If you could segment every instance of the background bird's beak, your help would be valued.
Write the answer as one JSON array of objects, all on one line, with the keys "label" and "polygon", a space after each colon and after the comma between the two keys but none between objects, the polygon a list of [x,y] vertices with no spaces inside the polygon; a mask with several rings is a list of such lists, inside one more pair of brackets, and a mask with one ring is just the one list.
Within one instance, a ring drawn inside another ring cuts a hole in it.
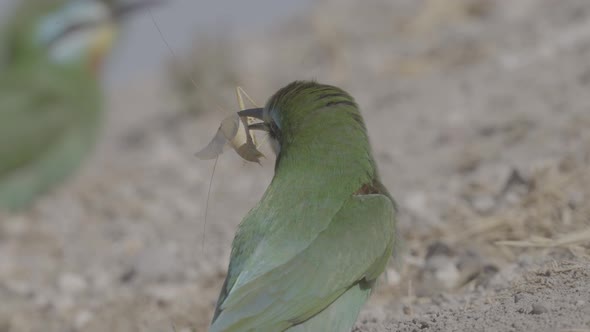
[{"label": "background bird's beak", "polygon": [[133,2],[114,5],[112,10],[113,12],[113,17],[118,21],[122,20],[128,17],[129,15],[147,8],[164,3],[164,0],[144,0],[138,1]]}]

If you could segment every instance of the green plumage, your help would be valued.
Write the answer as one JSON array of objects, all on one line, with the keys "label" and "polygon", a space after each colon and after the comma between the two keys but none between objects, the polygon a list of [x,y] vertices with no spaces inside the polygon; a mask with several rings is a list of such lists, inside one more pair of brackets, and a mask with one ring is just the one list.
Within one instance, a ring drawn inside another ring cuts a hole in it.
[{"label": "green plumage", "polygon": [[3,34],[0,39],[0,210],[19,210],[25,208],[38,196],[59,182],[76,169],[93,145],[98,127],[101,108],[99,87],[95,75],[84,59],[71,63],[56,63],[50,59],[46,49],[38,44],[36,37],[39,21],[50,10],[54,10],[59,3],[47,1],[43,2],[28,2],[19,9],[10,24],[4,27]]},{"label": "green plumage", "polygon": [[276,92],[264,108],[264,119],[272,138],[276,139],[280,147],[273,180],[258,205],[251,210],[241,223],[234,240],[227,279],[222,289],[210,331],[214,332],[245,331],[350,331],[377,278],[383,271],[393,249],[395,233],[395,207],[392,198],[380,182],[362,118],[353,98],[339,88],[310,82],[295,82]]}]

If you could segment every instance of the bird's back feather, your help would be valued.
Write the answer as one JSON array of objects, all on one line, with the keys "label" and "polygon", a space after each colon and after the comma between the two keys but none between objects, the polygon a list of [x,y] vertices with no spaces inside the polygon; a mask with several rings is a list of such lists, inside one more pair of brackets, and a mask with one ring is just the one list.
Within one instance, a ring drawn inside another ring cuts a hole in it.
[{"label": "bird's back feather", "polygon": [[[373,282],[381,272],[390,255],[393,243],[394,211],[392,202],[387,196],[378,195],[352,196],[331,219],[328,227],[317,235],[315,240],[305,249],[287,261],[256,277],[231,288],[225,298],[219,305],[220,309],[210,331],[281,331],[304,322],[318,314],[349,290],[360,285]],[[342,305],[355,307],[352,302],[346,301]],[[366,298],[366,294],[361,292],[357,295]]]}]

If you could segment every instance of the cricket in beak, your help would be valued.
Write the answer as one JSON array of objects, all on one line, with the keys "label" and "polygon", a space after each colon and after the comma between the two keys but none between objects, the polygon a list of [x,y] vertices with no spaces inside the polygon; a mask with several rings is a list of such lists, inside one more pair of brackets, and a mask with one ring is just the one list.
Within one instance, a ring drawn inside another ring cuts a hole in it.
[{"label": "cricket in beak", "polygon": [[264,156],[258,149],[252,136],[251,130],[261,130],[268,131],[268,127],[265,122],[253,123],[251,125],[249,119],[253,119],[262,120],[263,108],[254,108],[240,111],[231,114],[222,121],[215,136],[208,145],[195,155],[201,159],[215,159],[221,154],[226,146],[233,148],[244,160],[257,163],[260,163],[260,158]]}]

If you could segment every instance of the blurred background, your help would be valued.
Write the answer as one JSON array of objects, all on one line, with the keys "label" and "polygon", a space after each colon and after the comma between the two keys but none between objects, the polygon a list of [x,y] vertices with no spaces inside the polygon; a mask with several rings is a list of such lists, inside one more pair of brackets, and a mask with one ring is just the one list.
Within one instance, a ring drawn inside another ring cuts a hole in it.
[{"label": "blurred background", "polygon": [[[240,30],[248,30],[252,33],[272,26],[280,20],[306,8],[310,5],[311,1],[307,0],[294,2],[279,3],[268,0],[256,0],[246,3],[238,1],[225,0],[219,1],[204,1],[174,0],[167,2],[165,6],[156,7],[152,9],[153,16],[161,26],[167,42],[175,51],[181,53],[193,47],[197,40],[195,34],[208,34],[215,35],[221,32],[225,34],[234,33]],[[160,39],[149,14],[134,18],[125,24],[123,38],[114,50],[105,74],[107,83],[112,85],[129,83],[127,80],[139,75],[161,71],[165,61],[170,57],[170,53]],[[19,1],[15,0],[0,0],[0,19],[5,22]]]},{"label": "blurred background", "polygon": [[[204,217],[213,163],[196,159],[193,154],[209,142],[224,117],[238,108],[234,89],[239,85],[260,105],[282,86],[296,79],[312,79],[342,87],[356,97],[365,118],[383,180],[400,205],[399,246],[392,264],[360,318],[357,331],[526,330],[555,331],[590,328],[589,282],[590,278],[590,45],[590,4],[585,0],[524,0],[517,2],[479,0],[313,1],[294,2],[170,0],[124,19],[119,37],[100,70],[88,67],[84,52],[75,81],[45,65],[21,72],[5,38],[0,49],[0,92],[3,100],[63,81],[62,101],[74,110],[95,108],[102,114],[91,122],[97,133],[67,175],[19,209],[0,211],[0,331],[206,331],[225,273],[235,227],[261,196],[272,176],[274,158],[267,148],[263,165],[247,164],[230,150],[219,157],[210,192],[207,221]],[[23,114],[52,105],[53,99],[37,104],[1,103],[0,124],[8,133],[19,118],[22,128],[63,128],[37,115],[22,119],[14,105],[22,105]],[[25,149],[5,138],[0,142],[0,190],[18,182],[2,165]],[[0,0],[0,27],[7,33],[21,2]],[[102,11],[53,10],[34,19],[34,23],[58,12],[58,23],[96,15]],[[64,33],[41,45],[60,61],[60,44],[71,35]],[[23,162],[14,172],[24,172],[37,164]],[[66,55],[79,49],[65,42]],[[75,91],[75,86],[89,86],[84,94]],[[111,0],[111,10],[125,3]],[[90,102],[101,91],[101,102]],[[33,149],[27,160],[37,160]],[[72,118],[62,114],[53,120]]]}]

